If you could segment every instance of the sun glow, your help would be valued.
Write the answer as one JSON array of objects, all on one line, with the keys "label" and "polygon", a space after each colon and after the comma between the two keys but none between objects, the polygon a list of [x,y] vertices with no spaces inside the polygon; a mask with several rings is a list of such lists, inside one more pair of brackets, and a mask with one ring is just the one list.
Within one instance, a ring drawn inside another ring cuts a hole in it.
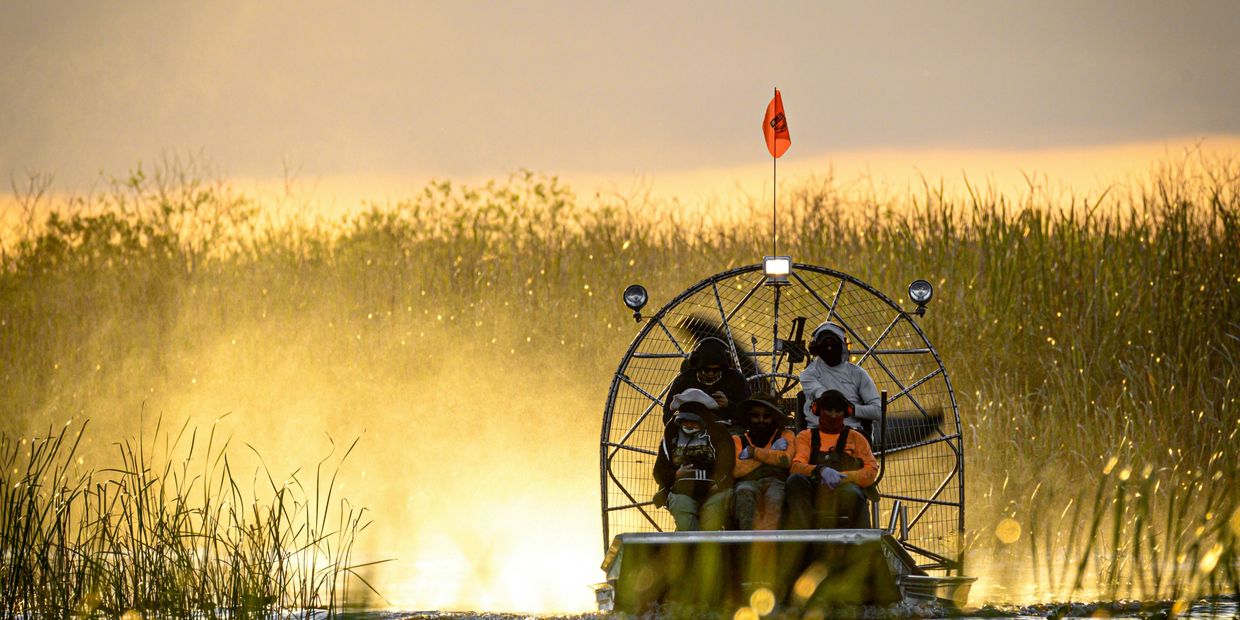
[{"label": "sun glow", "polygon": [[[460,521],[439,523],[423,529],[407,548],[413,554],[410,562],[397,562],[399,570],[383,575],[380,590],[394,609],[486,610],[539,613],[574,613],[594,610],[594,600],[588,584],[601,580],[599,532],[574,504],[581,504],[578,498],[545,496],[536,503],[522,499],[500,500],[489,506],[477,505],[460,513]],[[534,489],[513,489],[519,493],[538,491]]]}]

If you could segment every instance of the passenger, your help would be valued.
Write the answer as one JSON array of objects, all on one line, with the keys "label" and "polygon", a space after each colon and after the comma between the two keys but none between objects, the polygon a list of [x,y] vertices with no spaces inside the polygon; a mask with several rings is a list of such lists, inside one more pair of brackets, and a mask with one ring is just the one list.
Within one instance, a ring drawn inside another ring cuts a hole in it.
[{"label": "passenger", "polygon": [[708,530],[723,530],[729,512],[735,451],[728,430],[714,419],[714,411],[719,408],[716,400],[701,390],[689,388],[672,399],[672,409],[675,413],[671,423],[667,424],[654,467],[654,477],[660,488],[653,498],[656,507],[666,506],[674,518],[677,531]]},{"label": "passenger", "polygon": [[[750,391],[744,375],[733,367],[730,347],[723,340],[713,337],[706,337],[699,342],[687,360],[687,366],[672,382],[667,392],[670,397],[692,388],[698,389],[712,396],[719,404],[719,409],[716,413],[716,419],[727,426],[731,426],[734,406],[749,397]],[[669,400],[665,400],[663,415],[664,425],[670,420],[673,409]]]},{"label": "passenger", "polygon": [[744,430],[743,434],[733,436],[737,459],[733,473],[736,480],[733,493],[733,511],[740,530],[779,529],[785,496],[785,482],[788,477],[795,449],[793,432],[786,429],[787,416],[772,395],[759,393],[740,403],[737,408],[736,423]]},{"label": "passenger", "polygon": [[805,429],[797,435],[791,475],[787,484],[788,513],[787,524],[788,529],[830,528],[835,527],[870,528],[870,517],[866,502],[867,491],[876,481],[878,466],[867,441],[859,432],[851,432],[845,421],[852,414],[852,405],[840,391],[829,390],[811,404],[820,421],[819,429]]},{"label": "passenger", "polygon": [[848,360],[845,331],[838,325],[826,320],[814,332],[808,349],[815,357],[800,374],[800,385],[806,397],[803,411],[807,428],[818,427],[818,416],[811,408],[810,404],[828,390],[836,390],[842,393],[851,403],[855,403],[855,413],[844,421],[851,428],[864,431],[868,440],[871,436],[869,426],[881,417],[881,402],[879,393],[874,382],[866,371]]}]

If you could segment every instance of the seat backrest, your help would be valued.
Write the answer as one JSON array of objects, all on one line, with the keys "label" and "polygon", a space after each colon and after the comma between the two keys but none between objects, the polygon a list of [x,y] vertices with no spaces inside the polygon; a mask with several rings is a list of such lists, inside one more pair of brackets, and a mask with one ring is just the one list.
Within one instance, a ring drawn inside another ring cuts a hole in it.
[{"label": "seat backrest", "polygon": [[806,428],[806,422],[804,412],[806,397],[804,391],[798,391],[795,398],[795,408],[794,419],[795,433],[799,433]]}]

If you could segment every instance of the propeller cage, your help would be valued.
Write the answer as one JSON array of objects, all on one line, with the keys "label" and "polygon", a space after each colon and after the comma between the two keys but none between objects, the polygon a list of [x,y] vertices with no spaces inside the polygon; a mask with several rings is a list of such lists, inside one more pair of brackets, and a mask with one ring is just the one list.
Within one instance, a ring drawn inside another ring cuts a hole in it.
[{"label": "propeller cage", "polygon": [[963,451],[959,414],[950,379],[940,357],[911,315],[882,293],[849,275],[823,267],[794,263],[786,286],[770,287],[762,265],[749,265],[717,274],[695,284],[648,317],[615,371],[604,412],[600,448],[603,543],[605,550],[615,536],[626,533],[673,531],[671,513],[654,507],[651,500],[656,488],[652,472],[663,430],[661,415],[666,390],[699,340],[715,336],[728,343],[733,363],[747,378],[752,390],[777,394],[790,414],[798,402],[799,374],[810,360],[805,340],[816,326],[828,318],[845,328],[851,361],[867,371],[878,388],[889,393],[887,437],[881,442],[886,454],[875,523],[887,523],[897,511],[904,512],[899,541],[912,553],[921,569],[958,574],[965,517]]}]

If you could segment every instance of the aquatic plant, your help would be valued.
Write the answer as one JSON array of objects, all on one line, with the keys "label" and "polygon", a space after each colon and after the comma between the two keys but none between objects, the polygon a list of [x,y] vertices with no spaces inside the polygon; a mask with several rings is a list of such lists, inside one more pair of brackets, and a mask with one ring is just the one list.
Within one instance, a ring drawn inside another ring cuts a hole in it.
[{"label": "aquatic plant", "polygon": [[[0,436],[0,585],[0,616],[15,617],[119,616],[128,611],[183,617],[266,617],[275,610],[298,615],[326,609],[333,616],[349,602],[350,584],[363,566],[351,564],[356,537],[370,524],[365,510],[332,497],[335,478],[353,444],[329,467],[330,455],[315,466],[312,485],[307,488],[296,471],[279,484],[264,467],[264,484],[246,492],[233,467],[227,440],[216,438],[214,426],[205,438],[186,424],[175,435],[156,432],[153,441],[127,440],[118,444],[113,467],[84,467],[78,451],[86,424],[75,430],[70,425],[31,437]],[[353,590],[367,586],[363,578]]]},{"label": "aquatic plant", "polygon": [[[828,176],[781,190],[781,247],[798,260],[848,271],[898,299],[910,280],[924,276],[936,285],[935,300],[921,323],[950,370],[965,428],[972,557],[1003,556],[1019,548],[1044,592],[1066,597],[1124,595],[1167,597],[1236,588],[1235,529],[1225,528],[1238,506],[1233,446],[1240,431],[1240,242],[1240,163],[1194,153],[1099,195],[1060,194],[1032,180],[1027,193],[1004,194],[982,187],[957,196],[931,184],[908,194],[853,193]],[[455,360],[534,359],[548,376],[608,377],[634,330],[617,292],[640,280],[657,306],[704,275],[757,260],[769,246],[769,203],[742,197],[711,210],[622,193],[580,197],[557,180],[526,172],[474,187],[434,181],[401,201],[363,206],[340,218],[265,215],[280,205],[261,204],[223,183],[194,182],[194,174],[138,172],[105,191],[62,206],[5,237],[0,265],[0,424],[11,428],[125,404],[134,389],[166,394],[198,377],[190,360],[213,344],[204,333],[232,339],[225,376],[247,376],[286,357],[331,359],[330,368],[305,369],[319,380],[377,390]],[[592,416],[580,416],[583,442],[598,436]],[[1002,527],[1021,534],[1009,543],[994,534]]]}]

